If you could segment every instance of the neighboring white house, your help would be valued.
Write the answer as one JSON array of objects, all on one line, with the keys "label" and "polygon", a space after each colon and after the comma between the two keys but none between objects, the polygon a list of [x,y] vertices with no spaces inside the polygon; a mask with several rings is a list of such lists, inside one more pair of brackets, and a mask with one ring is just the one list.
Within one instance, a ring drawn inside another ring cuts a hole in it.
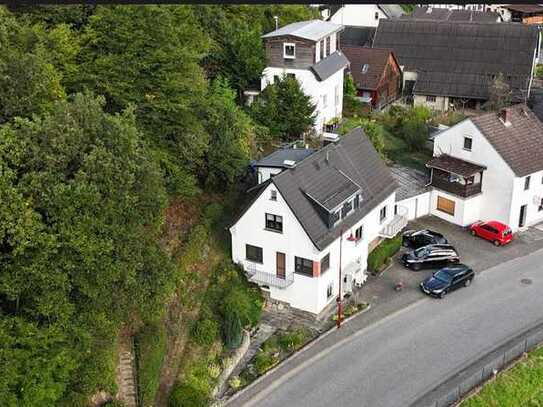
[{"label": "neighboring white house", "polygon": [[397,185],[390,172],[362,130],[356,129],[335,142],[328,145],[272,176],[253,190],[254,196],[250,204],[230,229],[232,241],[232,260],[244,268],[250,280],[260,285],[271,301],[280,303],[315,314],[319,313],[337,298],[339,292],[340,242],[343,279],[343,292],[350,291],[353,285],[365,282],[368,252],[384,237],[392,237],[406,225],[407,220],[395,204]]},{"label": "neighboring white house", "polygon": [[509,225],[513,231],[543,221],[543,125],[534,114],[524,105],[516,105],[496,113],[490,113],[465,120],[437,135],[434,140],[434,157],[427,165],[431,170],[431,184],[432,188],[430,207],[431,214],[459,225],[466,226],[478,220],[497,220]]},{"label": "neighboring white house", "polygon": [[346,4],[339,6],[332,6],[324,11],[323,18],[327,19],[331,22],[344,25],[364,27],[377,27],[380,19],[398,18],[404,13],[400,5],[390,4]]},{"label": "neighboring white house", "polygon": [[310,96],[316,107],[317,116],[314,128],[318,134],[322,133],[326,125],[342,117],[343,99],[343,86],[344,70],[348,65],[348,61],[339,48],[339,34],[343,26],[318,20],[296,22],[280,28],[263,36],[266,50],[267,66],[262,73],[261,86],[261,91],[284,75],[295,77],[306,95]]}]

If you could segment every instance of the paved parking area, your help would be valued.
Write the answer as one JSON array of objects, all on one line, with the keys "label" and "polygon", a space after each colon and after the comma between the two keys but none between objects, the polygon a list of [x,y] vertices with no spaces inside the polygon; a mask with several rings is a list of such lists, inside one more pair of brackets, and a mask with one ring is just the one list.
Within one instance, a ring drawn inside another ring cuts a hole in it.
[{"label": "paved parking area", "polygon": [[[543,248],[543,227],[531,227],[524,231],[517,233],[513,241],[506,246],[496,247],[492,243],[480,238],[471,236],[466,229],[450,223],[433,216],[426,216],[409,223],[406,229],[430,229],[442,233],[457,250],[463,263],[471,266],[476,273],[518,257],[524,256]],[[380,276],[371,276],[362,288],[355,291],[354,295],[357,301],[370,302],[375,310],[385,315],[411,303],[424,296],[419,289],[419,283],[436,270],[426,269],[415,272],[405,268],[398,261],[399,256],[406,250],[402,248],[395,257],[392,265]],[[394,285],[401,280],[404,284],[404,289],[400,292],[394,291]]]}]

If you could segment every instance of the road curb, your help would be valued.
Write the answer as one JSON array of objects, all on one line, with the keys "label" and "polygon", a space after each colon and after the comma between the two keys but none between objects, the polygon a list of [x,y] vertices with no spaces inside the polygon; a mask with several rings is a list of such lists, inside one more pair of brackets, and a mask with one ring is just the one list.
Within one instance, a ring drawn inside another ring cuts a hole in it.
[{"label": "road curb", "polygon": [[[229,398],[223,401],[219,404],[214,404],[214,407],[225,406],[234,401],[250,390],[259,383],[282,367],[288,362],[294,358],[308,351],[322,340],[332,333],[337,331],[337,327],[335,325],[307,343],[301,348],[283,360],[271,369],[266,372],[243,389],[235,393]],[[369,305],[363,310],[343,320],[342,324],[346,324],[357,317],[360,317],[371,309],[371,304],[367,304]],[[324,350],[318,354],[326,352]]]}]

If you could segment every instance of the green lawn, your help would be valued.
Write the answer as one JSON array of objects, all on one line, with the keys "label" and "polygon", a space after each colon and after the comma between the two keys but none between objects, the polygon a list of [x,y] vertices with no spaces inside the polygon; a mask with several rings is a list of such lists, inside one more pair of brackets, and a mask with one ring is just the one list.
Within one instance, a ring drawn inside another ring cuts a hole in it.
[{"label": "green lawn", "polygon": [[543,346],[537,350],[531,352],[527,359],[520,362],[511,369],[501,374],[493,381],[484,386],[478,394],[468,399],[461,404],[461,407],[543,407]]},{"label": "green lawn", "polygon": [[396,163],[408,167],[415,168],[421,170],[425,170],[425,164],[432,158],[432,151],[424,149],[418,152],[409,152],[404,141],[398,137],[385,130],[384,133],[384,141],[385,147],[384,151],[387,158]]}]

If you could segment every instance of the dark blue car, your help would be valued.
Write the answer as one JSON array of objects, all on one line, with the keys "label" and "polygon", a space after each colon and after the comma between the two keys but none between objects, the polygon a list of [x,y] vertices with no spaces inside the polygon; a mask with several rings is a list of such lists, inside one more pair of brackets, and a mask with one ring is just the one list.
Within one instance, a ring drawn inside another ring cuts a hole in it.
[{"label": "dark blue car", "polygon": [[469,266],[462,264],[457,264],[446,267],[439,270],[423,281],[420,285],[422,291],[427,294],[435,297],[442,298],[451,291],[464,286],[466,287],[470,285],[475,275],[474,271]]}]

